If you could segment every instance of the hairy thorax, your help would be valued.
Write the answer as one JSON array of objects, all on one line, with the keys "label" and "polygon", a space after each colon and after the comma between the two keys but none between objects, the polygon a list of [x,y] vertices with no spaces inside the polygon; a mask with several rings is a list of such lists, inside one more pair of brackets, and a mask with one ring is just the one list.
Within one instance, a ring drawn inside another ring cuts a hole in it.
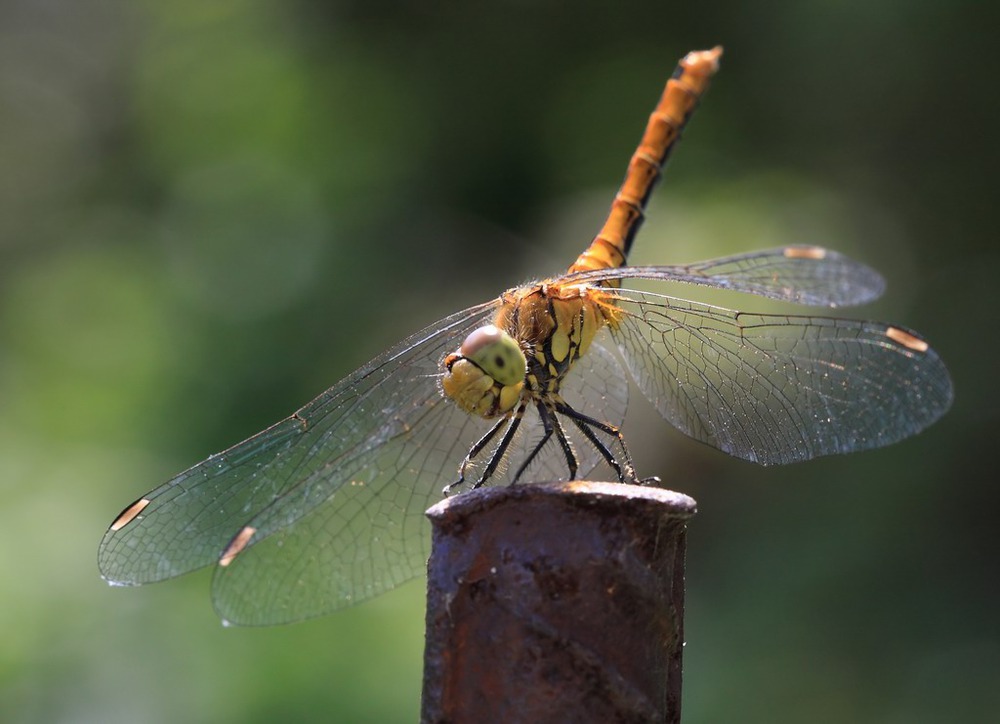
[{"label": "hairy thorax", "polygon": [[[606,324],[615,325],[620,313],[608,292],[593,287],[542,283],[516,288],[505,292],[493,324],[478,329],[469,335],[459,350],[445,358],[442,388],[446,395],[471,414],[492,418],[507,414],[525,398],[541,401],[557,396],[561,382],[576,360],[585,354],[598,331]],[[523,374],[511,374],[515,368]]]}]

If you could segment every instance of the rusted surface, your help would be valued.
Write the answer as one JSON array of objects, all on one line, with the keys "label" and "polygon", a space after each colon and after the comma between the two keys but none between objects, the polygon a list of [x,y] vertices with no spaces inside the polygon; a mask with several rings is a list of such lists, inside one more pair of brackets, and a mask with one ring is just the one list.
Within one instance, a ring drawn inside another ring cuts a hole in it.
[{"label": "rusted surface", "polygon": [[447,499],[427,511],[434,527],[433,550],[429,564],[427,628],[422,716],[423,722],[680,722],[685,524],[695,511],[694,500],[671,491],[619,484],[574,482],[483,489]]}]

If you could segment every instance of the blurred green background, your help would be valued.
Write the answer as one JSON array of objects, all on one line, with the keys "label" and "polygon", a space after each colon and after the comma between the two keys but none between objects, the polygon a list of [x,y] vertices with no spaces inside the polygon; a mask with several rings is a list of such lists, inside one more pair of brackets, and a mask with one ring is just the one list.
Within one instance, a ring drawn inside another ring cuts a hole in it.
[{"label": "blurred green background", "polygon": [[779,469],[759,469],[684,440],[635,396],[628,431],[639,469],[698,499],[701,511],[690,529],[685,722],[986,722],[1000,713],[996,462],[988,456],[999,429],[997,314],[987,295],[999,278],[994,177],[998,164],[995,24],[977,2],[517,2],[454,4],[248,0],[154,2],[5,0],[0,5],[0,715],[4,722],[414,722],[419,707],[423,625],[421,581],[329,618],[276,629],[223,629],[210,607],[208,571],[138,590],[110,589],[98,578],[95,549],[108,523],[125,504],[174,473],[279,419],[408,332],[530,277],[560,272],[594,235],[665,78],[686,51],[724,44],[723,68],[672,162],[636,247],[636,263],[683,262],[792,242],[823,243],[875,265],[890,281],[886,299],[855,314],[900,322],[926,334],[950,366],[958,395],[952,413],[920,437],[884,450]]}]

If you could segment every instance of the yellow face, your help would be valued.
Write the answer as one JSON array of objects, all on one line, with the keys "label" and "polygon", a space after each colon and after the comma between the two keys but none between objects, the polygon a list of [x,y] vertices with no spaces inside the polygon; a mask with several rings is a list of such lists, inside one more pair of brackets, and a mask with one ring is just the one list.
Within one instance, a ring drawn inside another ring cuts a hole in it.
[{"label": "yellow face", "polygon": [[445,373],[442,379],[442,387],[446,395],[467,412],[489,418],[506,413],[516,405],[523,389],[527,365],[525,356],[517,342],[506,332],[493,325],[486,325],[475,330],[466,338],[457,353],[448,356],[444,361]]}]

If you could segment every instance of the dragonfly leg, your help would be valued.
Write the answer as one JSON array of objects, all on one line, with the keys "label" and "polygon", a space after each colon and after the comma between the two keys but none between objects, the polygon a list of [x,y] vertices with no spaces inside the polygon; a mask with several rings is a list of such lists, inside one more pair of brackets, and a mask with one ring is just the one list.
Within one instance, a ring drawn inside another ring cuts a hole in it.
[{"label": "dragonfly leg", "polygon": [[[567,404],[563,402],[556,405],[556,411],[572,420],[588,440],[605,459],[618,475],[620,482],[630,484],[654,484],[659,482],[659,478],[638,479],[624,437],[618,427],[601,421],[578,412]],[[622,460],[618,460],[609,448],[597,438],[594,432],[595,428],[616,439],[621,449]]]},{"label": "dragonfly leg", "polygon": [[526,405],[522,402],[511,415],[509,418],[509,422],[502,437],[487,463],[485,469],[480,477],[472,487],[474,489],[481,487],[494,473],[506,454],[508,448],[522,420]]},{"label": "dragonfly leg", "polygon": [[554,427],[557,438],[564,453],[569,470],[569,480],[576,480],[578,471],[578,460],[574,451],[568,440],[564,429],[560,421],[547,408],[546,413],[551,416],[551,421]]},{"label": "dragonfly leg", "polygon": [[503,458],[521,422],[525,409],[525,402],[512,412],[498,420],[496,424],[472,446],[460,466],[458,479],[444,487],[442,492],[447,497],[453,490],[466,482],[466,473],[469,466],[483,451],[502,429],[504,432],[496,448],[491,455],[482,474],[472,486],[472,490],[481,487],[495,472]]},{"label": "dragonfly leg", "polygon": [[457,480],[445,486],[442,492],[446,497],[455,488],[461,485],[465,482],[465,476],[467,468],[478,455],[488,446],[491,441],[502,428],[508,424],[508,419],[505,417],[499,420],[471,447],[460,466],[459,471],[459,475]]},{"label": "dragonfly leg", "polygon": [[578,461],[574,452],[571,447],[559,420],[554,416],[549,408],[540,402],[536,405],[545,433],[519,467],[513,479],[511,484],[516,484],[527,468],[552,437],[555,434],[565,455],[569,472],[569,480],[575,479],[578,469]]},{"label": "dragonfly leg", "polygon": [[574,418],[570,418],[595,449],[600,453],[616,473],[620,482],[625,482],[625,476],[622,467],[609,448],[597,437],[592,428],[583,422]]},{"label": "dragonfly leg", "polygon": [[518,468],[511,483],[516,485],[521,476],[552,436],[553,429],[550,418],[543,412],[543,406],[539,404],[539,412],[543,427],[544,432],[542,437]]}]

